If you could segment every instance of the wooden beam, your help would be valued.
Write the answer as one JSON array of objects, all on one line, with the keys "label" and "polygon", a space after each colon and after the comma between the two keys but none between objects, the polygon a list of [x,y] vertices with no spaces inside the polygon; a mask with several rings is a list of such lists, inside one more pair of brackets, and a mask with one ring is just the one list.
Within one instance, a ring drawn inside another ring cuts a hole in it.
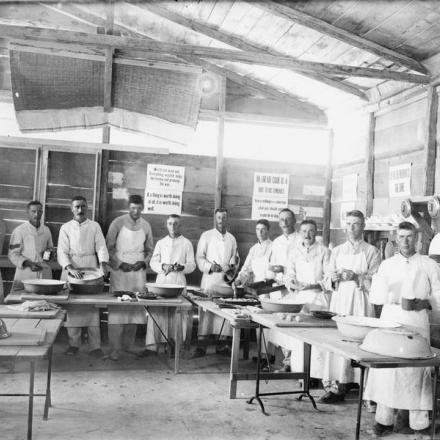
[{"label": "wooden beam", "polygon": [[[276,56],[285,56],[282,53],[265,47],[254,42],[249,41],[219,29],[206,23],[202,23],[194,19],[190,19],[182,15],[164,7],[162,2],[149,2],[136,5],[161,17],[199,33],[222,42],[238,49],[245,51],[252,51],[269,54]],[[363,100],[368,101],[368,96],[361,90],[356,87],[326,76],[312,73],[309,72],[306,76],[349,94],[355,95],[359,97]]]},{"label": "wooden beam", "polygon": [[[104,112],[110,113],[112,109],[112,83],[113,61],[114,49],[111,47],[106,47],[105,50],[104,78],[104,98],[103,102]],[[106,7],[106,14],[105,29],[104,27],[105,34],[113,34],[114,18],[114,3],[109,3]]]},{"label": "wooden beam", "polygon": [[332,164],[333,160],[334,138],[334,134],[333,129],[329,130],[328,149],[328,157],[326,170],[325,175],[325,188],[323,208],[323,233],[322,231],[323,242],[325,246],[328,246],[330,241],[331,208],[332,182],[333,169]]},{"label": "wooden beam", "polygon": [[366,165],[365,169],[366,187],[366,217],[370,217],[373,212],[374,188],[374,150],[375,128],[375,115],[373,111],[369,113],[368,131],[368,135],[366,147]]},{"label": "wooden beam", "polygon": [[223,177],[224,155],[223,156],[224,140],[224,135],[225,117],[224,117],[226,102],[226,82],[224,77],[220,77],[219,104],[218,134],[217,141],[216,169],[215,199],[215,209],[222,207],[222,199]]},{"label": "wooden beam", "polygon": [[289,2],[281,0],[250,2],[249,3],[259,7],[282,18],[287,19],[331,37],[362,50],[369,52],[412,70],[426,75],[429,71],[422,64],[415,60],[394,50],[392,50],[379,44],[335,26],[327,22],[295,9],[289,6]]},{"label": "wooden beam", "polygon": [[0,35],[10,39],[32,39],[89,45],[108,46],[116,48],[126,48],[159,53],[166,53],[180,57],[185,56],[192,56],[227,61],[261,65],[280,68],[286,68],[305,73],[314,73],[345,77],[349,76],[362,77],[426,84],[431,80],[427,75],[415,74],[394,71],[386,69],[379,69],[312,62],[285,56],[284,57],[258,53],[191,45],[159,42],[143,38],[135,38],[110,35],[98,35],[82,32],[9,24],[4,20],[0,20]]},{"label": "wooden beam", "polygon": [[438,107],[438,96],[436,88],[437,87],[431,86],[428,88],[427,101],[427,108],[425,124],[425,143],[424,147],[425,159],[425,167],[426,173],[423,188],[423,194],[426,196],[434,195],[435,187],[436,156],[436,146]]}]

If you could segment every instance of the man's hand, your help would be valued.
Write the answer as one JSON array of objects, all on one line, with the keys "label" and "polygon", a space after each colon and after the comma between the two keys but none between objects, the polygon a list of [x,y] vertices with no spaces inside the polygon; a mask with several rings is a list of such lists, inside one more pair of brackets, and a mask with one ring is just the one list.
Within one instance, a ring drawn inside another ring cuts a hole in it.
[{"label": "man's hand", "polygon": [[100,265],[100,269],[105,277],[110,271],[110,267],[108,263],[106,262],[101,262]]},{"label": "man's hand", "polygon": [[280,265],[270,265],[269,268],[269,270],[275,273],[284,273],[284,266]]},{"label": "man's hand", "polygon": [[214,262],[211,266],[210,272],[211,270],[211,272],[215,272],[217,273],[222,272],[222,268],[219,264],[215,263]]},{"label": "man's hand", "polygon": [[132,265],[132,270],[134,271],[138,271],[142,269],[146,269],[146,263],[144,261],[140,260],[138,261]]},{"label": "man's hand", "polygon": [[174,265],[172,264],[162,264],[162,270],[164,271],[165,275],[169,275],[168,274],[174,271]]},{"label": "man's hand", "polygon": [[341,274],[339,272],[335,271],[330,274],[332,282],[336,283],[337,282],[341,281],[342,277],[341,279]]},{"label": "man's hand", "polygon": [[355,281],[357,277],[355,273],[353,271],[346,269],[342,271],[341,278],[344,281],[350,281],[354,280]]},{"label": "man's hand", "polygon": [[31,269],[32,272],[36,272],[44,270],[43,269],[43,267],[39,264],[29,260],[27,260],[23,263],[23,267],[27,267]]},{"label": "man's hand", "polygon": [[302,283],[298,281],[292,280],[290,284],[290,288],[293,290],[301,291],[306,289],[307,285]]},{"label": "man's hand", "polygon": [[184,270],[184,266],[177,263],[175,263],[174,266],[174,270],[178,272],[180,272]]},{"label": "man's hand", "polygon": [[83,272],[79,270],[74,268],[71,266],[67,266],[66,268],[70,277],[78,279],[83,279]]},{"label": "man's hand", "polygon": [[233,282],[233,284],[237,287],[243,287],[243,282],[240,278],[236,278]]},{"label": "man's hand", "polygon": [[132,265],[128,263],[122,262],[119,267],[123,272],[129,272],[133,270],[133,266]]}]

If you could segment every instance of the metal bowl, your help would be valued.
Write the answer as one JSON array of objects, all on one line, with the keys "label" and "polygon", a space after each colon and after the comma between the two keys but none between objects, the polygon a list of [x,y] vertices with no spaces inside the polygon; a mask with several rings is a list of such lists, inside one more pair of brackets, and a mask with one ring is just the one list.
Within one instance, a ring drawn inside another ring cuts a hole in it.
[{"label": "metal bowl", "polygon": [[259,295],[259,299],[263,309],[265,312],[272,313],[280,312],[287,313],[299,313],[304,305],[304,303],[297,303],[280,300],[274,300],[270,298],[268,294],[262,294],[264,295]]},{"label": "metal bowl", "polygon": [[104,281],[102,271],[96,268],[86,267],[82,268],[75,268],[83,273],[83,278],[79,279],[72,277],[68,275],[67,277],[69,289],[73,293],[81,295],[86,295],[99,294],[103,292],[104,286]]},{"label": "metal bowl", "polygon": [[358,341],[362,341],[369,332],[377,328],[396,328],[400,327],[400,324],[376,318],[359,316],[335,316],[331,319],[336,322],[338,331],[346,338],[349,340]]},{"label": "metal bowl", "polygon": [[402,327],[394,329],[385,329],[381,328],[370,331],[366,336],[363,343],[360,347],[361,349],[369,352],[386,356],[396,357],[408,359],[422,359],[431,358],[435,356],[431,349],[427,340],[420,334]]},{"label": "metal bowl", "polygon": [[69,288],[72,293],[82,295],[88,295],[99,294],[103,292],[104,288],[104,280],[103,282],[102,278],[100,282],[96,282],[92,284],[86,284],[68,283]]},{"label": "metal bowl", "polygon": [[30,279],[22,281],[24,288],[27,292],[42,295],[53,295],[57,294],[61,290],[62,290],[65,285],[65,281],[56,280],[50,279]]},{"label": "metal bowl", "polygon": [[228,297],[232,297],[234,293],[232,286],[225,284],[217,284],[212,286],[208,289],[209,293],[213,296]]},{"label": "metal bowl", "polygon": [[311,312],[312,316],[318,319],[330,319],[336,315],[335,313],[329,311],[321,310],[312,310]]},{"label": "metal bowl", "polygon": [[156,283],[145,283],[149,293],[163,297],[168,298],[174,298],[180,296],[186,286],[174,284]]}]

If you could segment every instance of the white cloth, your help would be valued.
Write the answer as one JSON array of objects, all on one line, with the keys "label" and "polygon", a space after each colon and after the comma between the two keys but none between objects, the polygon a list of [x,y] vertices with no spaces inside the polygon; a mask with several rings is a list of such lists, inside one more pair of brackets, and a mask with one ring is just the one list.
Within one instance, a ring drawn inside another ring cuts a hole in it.
[{"label": "white cloth", "polygon": [[[408,258],[398,254],[382,262],[377,274],[373,280],[370,298],[373,304],[383,305],[381,319],[389,320],[400,323],[417,331],[430,341],[429,314],[426,309],[419,311],[406,311],[401,308],[401,298],[408,298],[429,299],[433,309],[433,316],[438,317],[440,308],[440,269],[437,264],[427,256],[416,254]],[[415,410],[432,410],[431,377],[430,368],[399,368],[395,369],[370,369],[365,392],[366,399],[372,400],[391,408]]]},{"label": "white cloth", "polygon": [[[414,410],[409,410],[409,425],[411,429],[417,430],[421,430],[425,429],[429,427],[429,415],[428,411]],[[378,403],[376,408],[375,421],[381,424],[386,426],[390,426],[394,424],[394,409]]]},{"label": "white cloth", "polygon": [[[192,244],[188,239],[181,235],[175,239],[167,236],[157,242],[153,254],[150,264],[152,270],[158,274],[156,280],[157,283],[186,285],[186,279],[185,275],[193,272],[196,266],[194,256],[194,252]],[[166,336],[174,337],[175,331],[174,313],[171,313],[172,309],[165,307],[156,307],[151,309],[154,318]],[[165,341],[164,337],[151,319],[148,319],[146,341],[147,346],[155,345]],[[184,266],[183,270],[179,272],[171,272],[166,276],[162,268],[162,264],[173,264],[177,263]],[[183,339],[185,341],[187,324],[187,316],[182,316],[182,331]]]},{"label": "white cloth", "polygon": [[299,238],[298,234],[294,232],[286,236],[284,234],[279,236],[273,241],[270,259],[270,265],[280,265],[284,267],[284,272],[276,273],[276,274],[270,271],[268,273],[268,277],[274,279],[280,283],[285,283],[287,274],[287,267],[289,255],[293,248],[298,244]]},{"label": "white cloth", "polygon": [[[378,249],[362,240],[356,243],[352,243],[348,241],[336,247],[332,251],[331,256],[326,277],[326,284],[329,288],[332,285],[330,276],[331,272],[345,269],[353,271],[358,277],[358,284],[354,281],[341,281],[332,294],[330,306],[330,310],[338,314],[362,316],[368,316],[372,315],[372,308],[369,302],[368,297],[371,284],[371,278],[378,268],[381,260],[380,253]],[[350,383],[359,380],[359,372],[354,370],[350,365],[350,361],[332,353],[326,353],[325,358],[323,379],[326,381],[338,381],[341,383]]]},{"label": "white cloth", "polygon": [[[146,236],[145,232],[142,228],[132,229],[123,224],[116,236],[116,242],[112,241],[113,235],[107,236],[107,240],[112,266],[110,280],[111,291],[143,291],[146,280],[146,269],[141,269],[137,271],[124,272],[119,267],[122,262],[130,264],[145,260],[144,244],[146,240]],[[109,316],[108,324],[146,324],[146,310],[141,306],[138,307],[134,306],[127,307],[123,306],[108,306]]]},{"label": "white cloth", "polygon": [[244,263],[237,277],[243,284],[249,284],[255,282],[263,281],[270,276],[268,269],[272,245],[272,241],[268,239],[262,242],[259,242],[252,246],[249,251]]},{"label": "white cloth", "polygon": [[[104,237],[101,229],[98,223],[87,219],[82,224],[73,219],[61,226],[59,235],[57,251],[58,262],[63,269],[61,276],[61,280],[67,280],[67,274],[66,267],[71,263],[74,268],[87,267],[97,268],[99,263],[110,261]],[[78,327],[99,326],[99,313],[98,309],[92,306],[82,305],[74,306],[70,305],[65,307],[67,311],[66,327]]]},{"label": "white cloth", "polygon": [[[288,287],[291,281],[300,282],[304,284],[317,284],[322,283],[330,258],[330,250],[320,243],[316,242],[307,249],[301,242],[291,250],[288,260],[286,281]],[[318,309],[323,310],[328,310],[330,299],[321,289],[306,289],[308,290],[290,292],[287,296],[292,298],[299,302],[304,302],[303,312],[307,312]],[[292,350],[291,363],[291,367],[292,371],[303,371],[304,359],[304,343],[300,341],[292,342],[286,347]],[[312,346],[311,357],[311,366],[310,373],[313,378],[322,378],[323,376],[325,353]]]},{"label": "white cloth", "polygon": [[[228,232],[221,234],[216,228],[202,233],[197,248],[196,260],[199,269],[202,273],[201,288],[205,290],[210,290],[215,284],[225,284],[223,278],[224,272],[214,273],[209,273],[213,263],[219,264],[225,271],[229,269],[229,265],[236,263],[235,259],[237,252],[237,245],[235,237]],[[223,319],[212,315],[212,313],[200,310],[200,319],[198,332],[199,336],[203,336],[211,334],[219,334],[223,323]],[[232,330],[228,322],[224,324],[221,335],[228,336],[232,335]]]},{"label": "white cloth", "polygon": [[[29,222],[25,222],[13,230],[10,241],[8,253],[9,260],[16,266],[14,280],[21,280],[37,278],[52,278],[52,271],[49,265],[43,259],[43,253],[48,249],[53,250],[53,245],[52,236],[48,227],[42,224],[38,229]],[[40,264],[44,269],[38,272],[34,272],[29,268],[23,267],[23,263],[27,260]]]}]

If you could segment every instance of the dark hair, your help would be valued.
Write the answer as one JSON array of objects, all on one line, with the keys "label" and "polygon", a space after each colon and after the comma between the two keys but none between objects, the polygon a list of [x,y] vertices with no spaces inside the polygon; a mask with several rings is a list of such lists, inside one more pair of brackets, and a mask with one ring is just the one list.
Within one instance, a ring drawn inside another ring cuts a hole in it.
[{"label": "dark hair", "polygon": [[269,231],[270,227],[270,224],[268,220],[266,219],[259,219],[256,224],[257,225],[261,224],[261,225],[265,226]]},{"label": "dark hair", "polygon": [[410,222],[406,221],[402,221],[398,226],[398,229],[407,230],[409,230],[413,232],[414,233],[416,233],[416,229],[415,225]]},{"label": "dark hair", "polygon": [[290,213],[293,218],[293,219],[296,223],[296,217],[294,213],[291,209],[287,208],[283,208],[279,213],[280,216],[283,212],[285,212]]},{"label": "dark hair", "polygon": [[71,204],[72,203],[76,201],[83,201],[87,203],[87,201],[85,197],[80,195],[78,195],[74,196],[71,200]]},{"label": "dark hair", "polygon": [[144,203],[143,198],[139,195],[131,195],[128,200],[128,203],[131,204],[139,204],[144,205]]},{"label": "dark hair", "polygon": [[314,220],[310,219],[305,219],[307,220],[303,220],[300,224],[300,227],[304,225],[313,225],[317,231],[318,229],[317,223]]},{"label": "dark hair", "polygon": [[32,200],[34,201],[30,201],[27,205],[27,209],[29,210],[31,206],[35,206],[38,205],[42,207],[43,206],[41,202],[37,200]]},{"label": "dark hair", "polygon": [[172,218],[180,220],[181,218],[181,216],[176,214],[171,214],[166,218],[168,219]]},{"label": "dark hair", "polygon": [[365,217],[363,213],[361,211],[357,210],[352,210],[346,213],[346,217],[353,216],[351,217],[356,217],[360,219],[364,222],[365,222]]},{"label": "dark hair", "polygon": [[215,209],[214,214],[214,215],[218,213],[224,213],[228,214],[228,212],[226,208],[221,208],[223,207]]}]

